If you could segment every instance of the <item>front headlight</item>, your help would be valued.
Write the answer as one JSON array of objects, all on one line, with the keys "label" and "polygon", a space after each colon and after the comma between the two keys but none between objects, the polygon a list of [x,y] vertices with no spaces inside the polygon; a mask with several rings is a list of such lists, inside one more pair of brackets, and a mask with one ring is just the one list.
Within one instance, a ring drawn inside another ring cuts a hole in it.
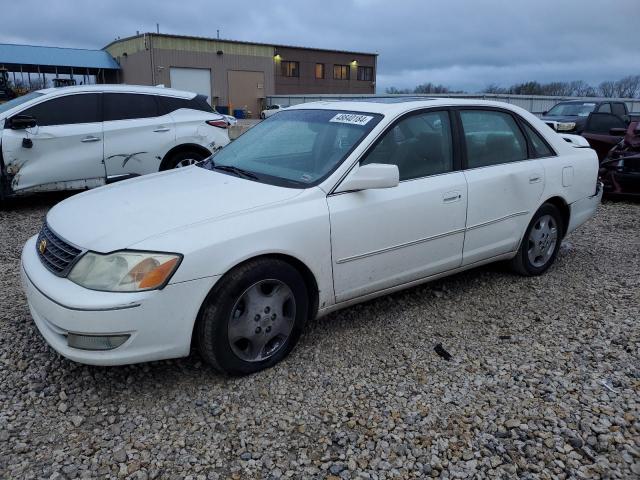
[{"label": "front headlight", "polygon": [[558,122],[557,125],[557,130],[560,131],[570,131],[574,130],[576,126],[576,122]]},{"label": "front headlight", "polygon": [[178,267],[182,257],[176,254],[130,251],[121,251],[105,255],[92,252],[88,252],[78,261],[69,274],[68,278],[77,284],[89,289],[114,292],[134,292],[157,289],[165,285]]}]

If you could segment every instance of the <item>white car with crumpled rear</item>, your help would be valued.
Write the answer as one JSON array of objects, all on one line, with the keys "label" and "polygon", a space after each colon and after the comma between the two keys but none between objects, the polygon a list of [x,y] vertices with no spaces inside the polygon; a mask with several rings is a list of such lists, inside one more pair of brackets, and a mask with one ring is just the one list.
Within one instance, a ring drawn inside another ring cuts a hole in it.
[{"label": "white car with crumpled rear", "polygon": [[294,106],[256,126],[200,165],[130,180],[77,195],[52,208],[40,233],[27,241],[22,256],[22,276],[32,316],[46,341],[64,356],[83,363],[113,365],[187,356],[193,341],[207,361],[225,373],[242,375],[268,367],[283,359],[295,345],[307,320],[374,297],[497,260],[507,260],[523,276],[545,273],[557,256],[561,239],[593,215],[601,199],[597,157],[591,149],[573,147],[530,113],[512,105],[474,100],[393,100],[382,101],[324,102]]},{"label": "white car with crumpled rear", "polygon": [[124,179],[192,164],[205,158],[229,143],[227,130],[228,120],[213,110],[203,95],[173,89],[127,85],[83,85],[69,87],[38,90],[0,105],[0,199],[37,192],[87,189]]}]

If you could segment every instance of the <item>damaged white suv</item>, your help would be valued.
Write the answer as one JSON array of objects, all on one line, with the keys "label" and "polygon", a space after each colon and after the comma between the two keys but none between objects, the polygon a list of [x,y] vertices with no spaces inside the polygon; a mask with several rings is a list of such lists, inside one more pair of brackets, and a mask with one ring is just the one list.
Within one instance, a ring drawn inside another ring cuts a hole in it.
[{"label": "damaged white suv", "polygon": [[223,117],[215,112],[202,95],[165,88],[122,85],[88,85],[39,90],[0,105],[0,199],[16,195],[41,191],[71,190],[91,188],[122,179],[193,164],[229,143],[227,123]]}]

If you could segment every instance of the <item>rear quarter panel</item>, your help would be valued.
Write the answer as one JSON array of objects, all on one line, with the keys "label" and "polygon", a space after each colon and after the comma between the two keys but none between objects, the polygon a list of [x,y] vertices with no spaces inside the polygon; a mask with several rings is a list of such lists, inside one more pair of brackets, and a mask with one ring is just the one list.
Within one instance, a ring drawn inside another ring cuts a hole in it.
[{"label": "rear quarter panel", "polygon": [[221,116],[215,113],[210,113],[201,111],[186,109],[179,109],[170,114],[174,122],[174,126],[176,134],[176,145],[187,144],[196,144],[204,147],[211,151],[221,147],[226,146],[229,142],[228,130],[211,126],[204,123],[208,120],[216,119]]}]

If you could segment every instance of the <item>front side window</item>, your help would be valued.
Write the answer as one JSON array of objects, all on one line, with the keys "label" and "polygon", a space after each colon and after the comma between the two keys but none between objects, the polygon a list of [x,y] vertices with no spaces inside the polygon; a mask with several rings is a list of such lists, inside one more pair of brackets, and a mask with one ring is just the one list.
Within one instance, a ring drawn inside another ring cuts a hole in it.
[{"label": "front side window", "polygon": [[602,103],[598,110],[598,113],[611,113],[611,105],[608,103],[604,103],[603,105]]},{"label": "front side window", "polygon": [[104,121],[111,121],[145,118],[150,118],[158,116],[158,103],[153,95],[123,93],[104,93]]},{"label": "front side window", "polygon": [[59,97],[46,101],[25,110],[20,114],[34,117],[39,126],[49,126],[90,123],[101,122],[100,109],[100,94],[96,93],[91,93],[87,94],[78,94]]},{"label": "front side window", "polygon": [[362,66],[358,66],[357,75],[357,79],[360,81],[372,81],[373,79],[373,67]]},{"label": "front side window", "polygon": [[449,116],[447,111],[442,112],[438,111],[412,115],[402,120],[389,130],[361,162],[362,165],[376,163],[398,165],[400,180],[409,180],[453,171],[452,138]]},{"label": "front side window", "polygon": [[267,183],[296,188],[307,188],[320,182],[334,170],[368,134],[380,120],[382,116],[378,114],[330,110],[289,110],[285,109],[250,129],[201,165],[204,168],[224,172]]},{"label": "front side window", "polygon": [[525,137],[511,115],[505,112],[485,110],[462,110],[460,114],[463,128],[467,154],[468,168],[475,168],[524,160],[528,157]]},{"label": "front side window", "polygon": [[286,77],[299,77],[299,62],[295,61],[282,61],[281,65],[282,71],[282,75]]},{"label": "front side window", "polygon": [[339,80],[348,80],[350,76],[350,67],[347,65],[334,65],[333,72],[333,78]]},{"label": "front side window", "polygon": [[315,78],[318,79],[324,79],[325,75],[324,70],[324,64],[322,63],[316,63],[315,68]]}]

